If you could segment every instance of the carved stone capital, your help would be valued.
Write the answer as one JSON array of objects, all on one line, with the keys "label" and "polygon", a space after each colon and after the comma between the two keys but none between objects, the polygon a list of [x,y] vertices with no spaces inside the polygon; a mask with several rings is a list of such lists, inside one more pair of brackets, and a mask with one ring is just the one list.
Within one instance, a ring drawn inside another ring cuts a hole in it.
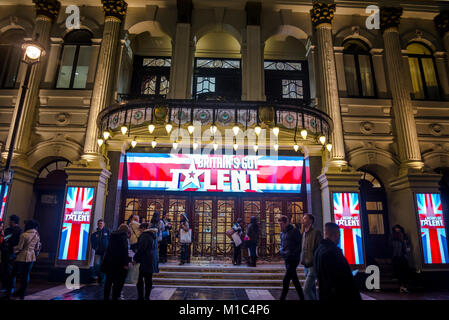
[{"label": "carved stone capital", "polygon": [[315,2],[313,5],[313,7],[310,12],[311,13],[311,17],[312,23],[315,28],[321,24],[325,23],[330,24],[331,24],[334,17],[336,7],[335,3]]},{"label": "carved stone capital", "polygon": [[449,31],[449,10],[444,10],[434,18],[435,27],[442,37]]},{"label": "carved stone capital", "polygon": [[58,16],[60,8],[61,5],[59,1],[55,0],[32,0],[35,5],[36,12],[36,16],[44,16],[49,18],[49,19],[53,20]]},{"label": "carved stone capital", "polygon": [[102,0],[102,3],[105,14],[105,17],[113,17],[117,18],[121,21],[122,21],[126,14],[127,7],[127,3],[123,0]]},{"label": "carved stone capital", "polygon": [[380,25],[382,32],[389,28],[395,27],[399,27],[401,17],[403,12],[403,8],[401,7],[382,7],[380,11]]}]

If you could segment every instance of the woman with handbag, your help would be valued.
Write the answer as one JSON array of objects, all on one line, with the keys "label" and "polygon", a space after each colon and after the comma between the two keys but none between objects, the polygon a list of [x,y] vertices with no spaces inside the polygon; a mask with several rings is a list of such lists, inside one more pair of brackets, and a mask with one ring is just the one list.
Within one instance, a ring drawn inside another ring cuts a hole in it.
[{"label": "woman with handbag", "polygon": [[189,227],[189,223],[186,214],[182,214],[181,217],[180,223],[179,238],[181,245],[181,255],[180,260],[181,260],[179,264],[182,265],[189,261],[188,252],[188,248],[191,242],[191,230]]},{"label": "woman with handbag", "polygon": [[247,266],[256,267],[257,253],[257,246],[259,234],[259,228],[257,222],[257,218],[253,215],[250,220],[250,224],[248,226],[246,237],[245,241],[249,249],[250,255],[250,259]]},{"label": "woman with handbag", "polygon": [[[18,245],[14,247],[14,252],[16,255],[16,259],[13,267],[10,285],[6,294],[6,299],[9,299],[13,291],[13,296],[18,297],[23,300],[26,294],[26,290],[30,280],[30,273],[37,256],[40,250],[40,237],[38,231],[39,223],[34,220],[25,221],[25,227],[24,231],[20,236]],[[19,290],[14,291],[15,281],[18,276],[20,279],[21,285]]]},{"label": "woman with handbag", "polygon": [[236,242],[237,240],[241,239],[241,237],[243,233],[243,222],[242,218],[238,218],[232,227],[231,240],[231,242],[233,246],[233,257],[232,261],[233,265],[241,265],[241,246],[242,248],[241,241],[237,245]]}]

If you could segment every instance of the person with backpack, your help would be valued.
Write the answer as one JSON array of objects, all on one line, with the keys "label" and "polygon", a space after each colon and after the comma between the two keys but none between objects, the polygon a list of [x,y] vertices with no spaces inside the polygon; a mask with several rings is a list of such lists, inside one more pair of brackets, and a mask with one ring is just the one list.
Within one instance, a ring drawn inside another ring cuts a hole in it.
[{"label": "person with backpack", "polygon": [[4,237],[1,248],[2,274],[2,289],[5,293],[10,286],[11,276],[16,256],[14,252],[14,247],[18,245],[20,237],[22,231],[19,225],[20,218],[16,215],[12,215],[8,217],[9,226],[4,232]]},{"label": "person with backpack", "polygon": [[94,259],[93,272],[93,278],[97,280],[99,284],[103,284],[105,278],[104,274],[100,272],[100,267],[104,257],[104,255],[108,246],[109,238],[110,234],[110,230],[106,227],[103,219],[99,219],[97,223],[97,228],[96,232],[92,233],[91,238],[91,246],[95,253]]},{"label": "person with backpack", "polygon": [[[18,245],[14,247],[14,252],[16,255],[16,259],[13,267],[10,285],[6,294],[6,299],[9,299],[11,295],[15,297],[19,297],[22,301],[24,299],[29,282],[31,270],[38,254],[39,254],[41,246],[39,234],[37,230],[39,226],[38,222],[34,220],[27,220],[25,224],[24,232],[20,236]],[[14,290],[17,276],[19,277],[21,284],[19,290]]]}]

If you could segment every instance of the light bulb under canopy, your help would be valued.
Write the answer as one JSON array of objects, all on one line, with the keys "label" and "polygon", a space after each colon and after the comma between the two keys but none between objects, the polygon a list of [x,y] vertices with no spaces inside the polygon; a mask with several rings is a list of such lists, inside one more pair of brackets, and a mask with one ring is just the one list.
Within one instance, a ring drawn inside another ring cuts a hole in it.
[{"label": "light bulb under canopy", "polygon": [[239,128],[237,125],[234,125],[233,129],[232,129],[234,133],[234,135],[238,135],[240,129]]},{"label": "light bulb under canopy", "polygon": [[175,142],[173,142],[173,149],[177,149],[178,148],[178,144],[175,140]]},{"label": "light bulb under canopy", "polygon": [[192,124],[188,126],[188,130],[189,134],[193,134],[193,133],[195,129],[195,128]]},{"label": "light bulb under canopy", "polygon": [[26,56],[31,60],[35,60],[39,58],[40,58],[42,50],[38,47],[34,45],[28,45],[25,52]]},{"label": "light bulb under canopy", "polygon": [[328,143],[326,146],[326,148],[330,153],[332,149],[332,144]]},{"label": "light bulb under canopy", "polygon": [[157,143],[155,139],[152,141],[152,148],[155,148],[157,145]]},{"label": "light bulb under canopy", "polygon": [[258,124],[254,129],[256,135],[259,136],[261,132],[262,129],[261,128]]},{"label": "light bulb under canopy", "polygon": [[275,151],[278,151],[279,147],[278,143],[275,143],[274,146],[273,145]]},{"label": "light bulb under canopy", "polygon": [[306,129],[302,129],[300,133],[303,139],[305,140],[307,137],[308,133]]},{"label": "light bulb under canopy", "polygon": [[258,146],[256,143],[253,148],[255,152],[257,152],[259,147]]},{"label": "light bulb under canopy", "polygon": [[299,148],[299,145],[295,142],[294,146],[293,147],[295,152],[298,152]]},{"label": "light bulb under canopy", "polygon": [[213,124],[210,128],[211,133],[214,134],[217,132],[217,126]]},{"label": "light bulb under canopy", "polygon": [[322,134],[319,138],[320,143],[323,145],[324,145],[326,141],[326,137],[323,135]]},{"label": "light bulb under canopy", "polygon": [[134,138],[131,142],[132,149],[133,148],[135,148],[137,144],[137,142]]},{"label": "light bulb under canopy", "polygon": [[169,123],[167,123],[165,127],[168,134],[169,133],[170,133],[173,127],[173,125]]},{"label": "light bulb under canopy", "polygon": [[149,126],[148,124],[148,129],[150,134],[152,134],[153,133],[155,129],[155,125],[154,124],[150,124]]},{"label": "light bulb under canopy", "polygon": [[236,142],[233,146],[234,150],[237,151],[239,146],[238,145]]},{"label": "light bulb under canopy", "polygon": [[102,138],[98,138],[100,139],[97,139],[97,142],[100,147],[103,145],[104,141]]},{"label": "light bulb under canopy", "polygon": [[193,146],[193,150],[196,150],[198,147],[198,143],[196,142],[194,142],[192,146]]},{"label": "light bulb under canopy", "polygon": [[218,145],[215,141],[213,144],[213,148],[215,152],[218,148]]},{"label": "light bulb under canopy", "polygon": [[125,135],[126,134],[128,130],[127,126],[123,126],[125,125],[121,126],[121,130],[120,128],[122,134]]},{"label": "light bulb under canopy", "polygon": [[103,132],[103,136],[104,140],[106,140],[111,136],[110,131],[106,130]]},{"label": "light bulb under canopy", "polygon": [[273,134],[276,136],[278,136],[280,131],[279,126],[278,128],[277,126],[272,129],[273,130]]}]

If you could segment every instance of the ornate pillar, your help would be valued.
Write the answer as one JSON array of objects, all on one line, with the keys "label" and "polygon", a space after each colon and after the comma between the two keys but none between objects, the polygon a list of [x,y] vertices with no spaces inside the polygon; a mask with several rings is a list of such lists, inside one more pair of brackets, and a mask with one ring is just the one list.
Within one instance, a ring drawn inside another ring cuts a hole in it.
[{"label": "ornate pillar", "polygon": [[400,175],[404,175],[410,172],[420,171],[424,165],[421,159],[421,155],[418,141],[418,137],[412,109],[410,94],[403,75],[404,67],[402,57],[400,40],[398,27],[402,13],[402,8],[397,8],[385,7],[381,9],[381,28],[383,35],[385,50],[385,58],[389,82],[392,96],[394,121],[397,140],[399,157],[401,162],[400,171]]},{"label": "ornate pillar", "polygon": [[175,39],[173,43],[172,52],[172,63],[170,71],[170,84],[168,98],[171,99],[190,99],[192,92],[192,80],[194,56],[194,44],[191,38],[191,21],[193,5],[191,0],[178,0],[177,5],[177,19]]},{"label": "ornate pillar", "polygon": [[264,66],[264,46],[261,40],[261,29],[260,25],[261,7],[261,2],[248,2],[245,8],[247,16],[246,37],[245,43],[242,47],[242,59],[243,63],[242,68],[242,100],[253,101],[265,101]]},{"label": "ornate pillar", "polygon": [[92,94],[92,98],[84,146],[84,153],[81,158],[92,163],[92,161],[101,162],[102,157],[98,149],[97,139],[99,134],[97,126],[97,118],[102,109],[108,106],[111,102],[114,90],[114,80],[116,72],[116,64],[119,41],[119,36],[121,23],[126,13],[127,3],[122,0],[102,0],[105,16],[105,20],[102,43],[100,49],[96,74],[95,81]]},{"label": "ornate pillar", "polygon": [[336,5],[332,2],[314,2],[311,12],[312,23],[316,32],[317,63],[319,64],[319,73],[318,73],[320,88],[319,104],[323,110],[331,117],[334,125],[332,136],[332,141],[333,147],[331,153],[331,158],[328,166],[340,168],[348,166],[345,157],[342,120],[341,117],[339,99],[335,61],[332,38],[332,23]]},{"label": "ornate pillar", "polygon": [[[38,101],[40,86],[43,79],[43,75],[47,59],[45,55],[41,62],[32,66],[28,87],[23,105],[22,118],[18,128],[15,146],[14,156],[19,163],[26,166],[26,161],[25,154],[28,150],[30,145],[32,129],[34,125],[35,112]],[[60,7],[60,3],[55,0],[34,0],[36,11],[36,18],[33,33],[33,39],[38,35],[38,42],[43,45],[47,52],[51,27],[54,20],[58,15]],[[17,113],[20,99],[17,98],[14,113],[10,123],[14,123]],[[9,132],[6,146],[9,146],[13,128],[11,125]],[[23,79],[22,79],[20,88],[18,92],[18,97],[20,97],[22,91]]]}]

